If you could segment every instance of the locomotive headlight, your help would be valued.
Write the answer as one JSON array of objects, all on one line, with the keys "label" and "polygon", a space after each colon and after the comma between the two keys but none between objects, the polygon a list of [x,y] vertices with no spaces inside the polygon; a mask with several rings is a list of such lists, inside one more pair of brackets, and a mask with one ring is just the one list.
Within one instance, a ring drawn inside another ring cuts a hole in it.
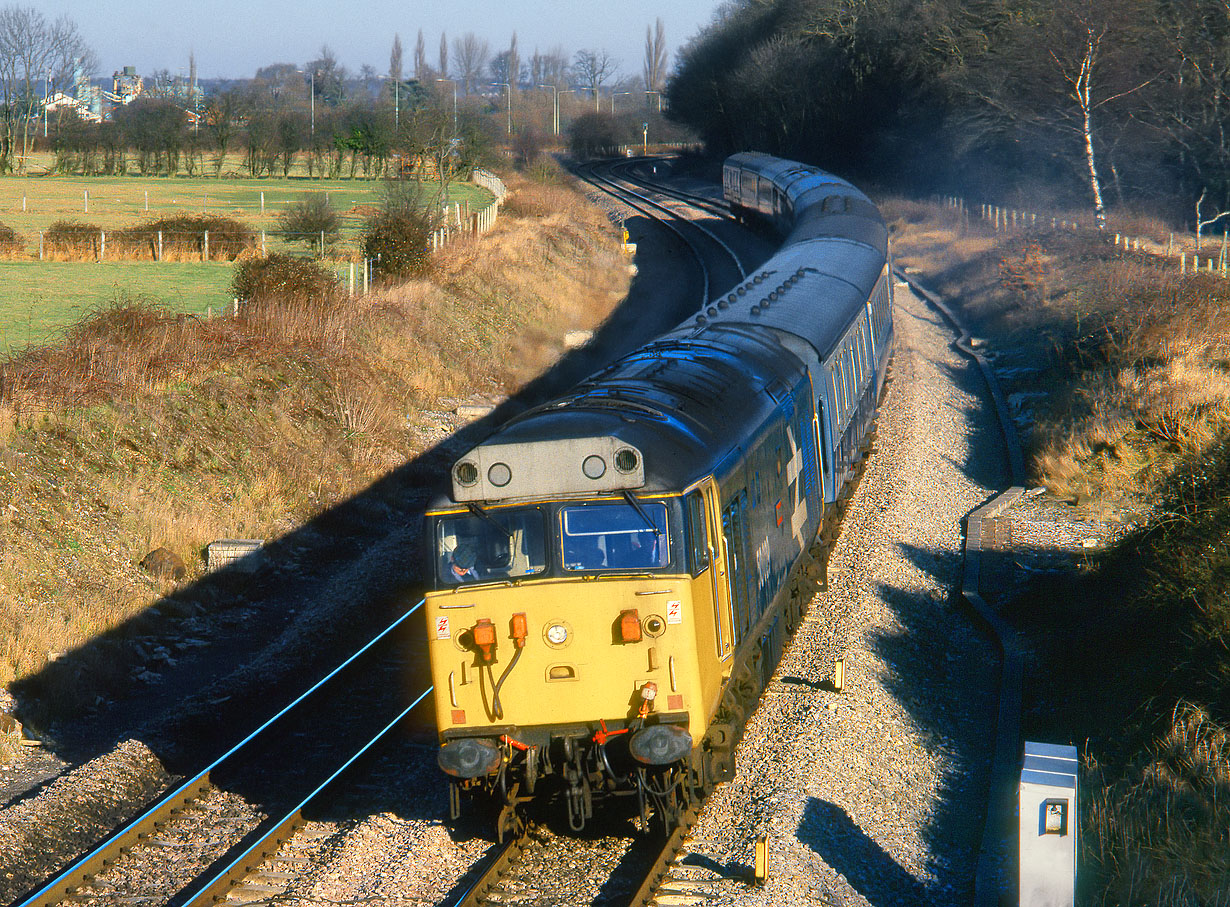
[{"label": "locomotive headlight", "polygon": [[556,647],[563,647],[570,641],[570,628],[565,622],[554,622],[547,625],[544,631],[544,637],[549,645]]}]

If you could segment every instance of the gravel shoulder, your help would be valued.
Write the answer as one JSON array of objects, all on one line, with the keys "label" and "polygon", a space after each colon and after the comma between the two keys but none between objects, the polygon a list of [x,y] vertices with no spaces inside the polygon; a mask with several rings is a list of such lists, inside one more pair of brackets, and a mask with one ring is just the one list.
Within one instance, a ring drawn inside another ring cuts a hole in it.
[{"label": "gravel shoulder", "polygon": [[[753,716],[738,754],[736,777],[710,797],[673,876],[704,884],[713,904],[796,905],[802,903],[846,905],[958,904],[969,900],[985,798],[998,667],[994,649],[975,631],[958,605],[964,516],[990,497],[1002,479],[1002,452],[977,373],[949,344],[951,336],[938,314],[899,285],[893,379],[881,413],[876,449],[851,505],[830,563],[830,590],[818,597]],[[757,837],[769,838],[771,875],[763,889],[746,886]],[[832,659],[842,656],[846,667],[844,693],[831,692]]]}]

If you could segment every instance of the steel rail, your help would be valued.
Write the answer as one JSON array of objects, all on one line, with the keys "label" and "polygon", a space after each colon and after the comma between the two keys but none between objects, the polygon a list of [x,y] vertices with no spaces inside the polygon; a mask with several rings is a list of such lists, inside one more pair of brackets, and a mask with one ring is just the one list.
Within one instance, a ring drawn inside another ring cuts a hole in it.
[{"label": "steel rail", "polygon": [[[747,273],[739,257],[727,243],[710,230],[664,204],[623,185],[621,185],[614,179],[597,174],[595,166],[594,178],[602,181],[624,193],[638,199],[651,206],[686,224],[705,235],[709,240],[721,248],[733,261],[742,279],[746,277]],[[706,280],[705,302],[709,302],[710,294]],[[626,184],[637,185],[625,177],[620,177]],[[608,166],[614,171],[620,161]]]},{"label": "steel rail", "polygon": [[488,865],[472,884],[454,900],[449,902],[452,907],[481,907],[487,896],[498,884],[501,878],[522,854],[531,827],[526,823],[520,833],[498,848],[494,856],[490,857]]},{"label": "steel rail", "polygon": [[421,600],[376,636],[204,769],[163,797],[154,805],[69,866],[31,895],[16,903],[16,907],[49,907],[62,901],[91,879],[102,869],[114,863],[140,839],[161,826],[212,788],[211,774],[389,634],[423,606],[425,600]]},{"label": "steel rail", "polygon": [[429,686],[405,709],[350,757],[267,832],[211,879],[195,894],[183,903],[183,907],[214,902],[225,899],[226,893],[277,851],[305,821],[302,816],[302,811],[352,765],[382,739],[433,691],[434,687]]},{"label": "steel rail", "polygon": [[[699,208],[706,209],[719,216],[738,222],[729,203],[721,200],[680,189],[640,175],[624,177],[630,181]],[[655,158],[637,157],[621,163],[626,170],[630,171],[639,165],[656,160]]]}]

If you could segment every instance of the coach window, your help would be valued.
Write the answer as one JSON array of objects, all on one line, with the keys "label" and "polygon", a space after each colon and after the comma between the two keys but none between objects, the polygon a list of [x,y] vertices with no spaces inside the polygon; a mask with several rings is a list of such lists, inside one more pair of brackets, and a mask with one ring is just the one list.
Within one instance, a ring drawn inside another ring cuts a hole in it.
[{"label": "coach window", "polygon": [[686,500],[689,555],[689,567],[692,576],[698,576],[709,567],[709,553],[703,496],[700,491],[694,491],[688,495]]}]

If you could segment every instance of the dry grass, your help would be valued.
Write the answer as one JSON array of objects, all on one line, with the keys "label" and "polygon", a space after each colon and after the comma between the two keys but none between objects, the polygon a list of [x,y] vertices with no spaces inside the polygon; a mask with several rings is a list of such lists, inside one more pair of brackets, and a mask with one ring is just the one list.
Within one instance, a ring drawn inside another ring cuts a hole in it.
[{"label": "dry grass", "polygon": [[[1230,284],[1210,275],[1187,276],[1144,255],[1124,253],[1105,237],[1072,233],[993,234],[980,224],[959,224],[951,211],[892,201],[899,260],[914,266],[963,309],[993,344],[1005,389],[1039,395],[1027,434],[1033,481],[1104,516],[1130,511],[1147,524],[1074,574],[1036,580],[1008,609],[1035,652],[1026,720],[1051,739],[1089,740],[1082,812],[1084,904],[1230,904],[1230,601],[1225,593],[1230,557]],[[1166,242],[1166,225],[1128,216],[1112,222],[1112,228]]]},{"label": "dry grass", "polygon": [[168,314],[140,300],[121,300],[69,331],[62,342],[0,362],[0,645],[0,685],[43,672],[41,720],[78,710],[127,681],[125,660],[75,651],[73,671],[44,671],[51,657],[121,627],[173,587],[142,575],[135,565],[153,547],[166,546],[190,564],[188,582],[201,573],[201,546],[219,537],[274,537],[354,493],[425,447],[417,413],[439,406],[438,398],[514,390],[557,358],[566,331],[598,324],[626,289],[628,279],[611,226],[576,195],[527,183],[516,188],[527,203],[553,211],[544,217],[505,216],[483,241],[457,243],[440,256],[432,279],[384,290],[356,300],[277,300],[249,306],[236,318],[210,320]]},{"label": "dry grass", "polygon": [[1082,802],[1083,826],[1093,831],[1082,839],[1082,863],[1100,882],[1098,891],[1089,891],[1084,903],[1100,905],[1149,904],[1161,907],[1230,903],[1230,736],[1201,709],[1185,703],[1175,708],[1169,729],[1126,776],[1109,775],[1096,759],[1087,758],[1081,783],[1089,793]]}]

